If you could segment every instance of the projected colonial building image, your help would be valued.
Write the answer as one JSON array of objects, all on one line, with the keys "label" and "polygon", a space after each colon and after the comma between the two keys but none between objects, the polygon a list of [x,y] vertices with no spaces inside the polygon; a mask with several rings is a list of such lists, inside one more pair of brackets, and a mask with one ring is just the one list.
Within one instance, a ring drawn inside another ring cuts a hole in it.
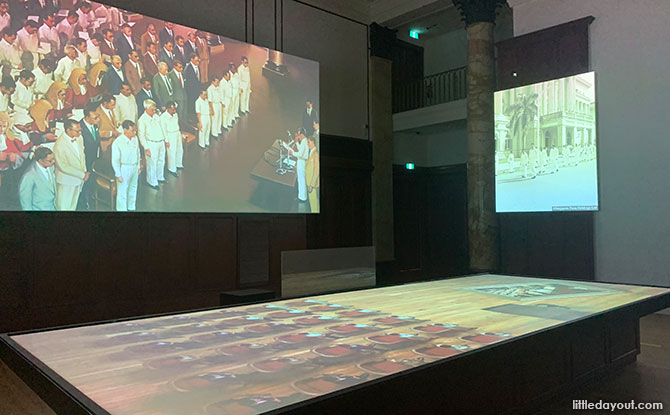
[{"label": "projected colonial building image", "polygon": [[497,208],[498,212],[511,211],[597,210],[597,187],[595,75],[591,72],[574,76],[502,91],[495,94],[495,115]]}]

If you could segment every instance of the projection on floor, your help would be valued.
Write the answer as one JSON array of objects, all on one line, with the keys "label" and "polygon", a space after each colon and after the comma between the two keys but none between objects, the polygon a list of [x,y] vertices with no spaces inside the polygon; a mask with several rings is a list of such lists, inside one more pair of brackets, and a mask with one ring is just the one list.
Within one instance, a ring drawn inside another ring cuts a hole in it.
[{"label": "projection on floor", "polygon": [[562,325],[643,300],[668,295],[669,289],[648,287],[494,275],[478,275],[468,277],[276,301],[268,303],[44,331],[2,338],[40,367],[60,376],[59,386],[76,388],[72,393],[80,399],[85,395],[100,409],[96,412],[117,415],[153,414],[172,415],[196,414],[209,415],[264,413],[388,376]]},{"label": "projection on floor", "polygon": [[496,212],[580,211],[598,211],[598,193],[595,72],[590,72],[573,76],[501,91],[495,93],[495,164],[496,186]]}]

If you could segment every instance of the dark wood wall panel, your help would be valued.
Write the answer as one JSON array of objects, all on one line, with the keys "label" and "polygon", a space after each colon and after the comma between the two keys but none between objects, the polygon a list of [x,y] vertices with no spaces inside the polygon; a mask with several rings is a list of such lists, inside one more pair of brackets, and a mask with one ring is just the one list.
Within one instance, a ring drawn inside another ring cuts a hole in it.
[{"label": "dark wood wall panel", "polygon": [[94,270],[91,263],[95,250],[95,236],[93,222],[84,216],[78,217],[60,217],[56,222],[51,215],[38,216],[28,223],[33,226],[26,229],[27,235],[32,236],[32,254],[31,272],[27,273],[33,276],[33,288],[30,300],[37,306],[44,304],[61,305],[72,305],[89,301],[83,293],[99,294],[99,291],[93,291],[94,286],[93,279],[98,270]]},{"label": "dark wood wall panel", "polygon": [[270,265],[269,286],[277,295],[281,295],[281,251],[302,250],[307,248],[307,242],[306,219],[305,215],[286,215],[273,217],[271,222],[270,237],[269,263]]},{"label": "dark wood wall panel", "polygon": [[394,206],[394,240],[395,246],[394,253],[397,269],[401,272],[420,271],[422,267],[422,254],[423,214],[423,200],[426,193],[424,175],[420,169],[415,173],[402,171],[400,166],[394,170],[393,190]]},{"label": "dark wood wall panel", "polygon": [[197,238],[195,242],[196,273],[195,278],[195,285],[198,290],[208,291],[215,290],[231,290],[236,288],[237,272],[237,239],[236,216],[210,215],[195,217],[196,222]]},{"label": "dark wood wall panel", "polygon": [[[277,49],[277,45],[275,44],[276,32],[274,24],[258,23],[252,23],[252,39],[248,40],[257,45],[273,49]],[[275,19],[278,5],[276,0],[251,0],[255,22],[275,22]]]},{"label": "dark wood wall panel", "polygon": [[[549,276],[590,280],[595,279],[593,233],[593,213],[560,212],[556,213],[533,213],[499,214],[501,272],[513,274]],[[499,90],[575,75],[590,71],[589,25],[595,20],[591,15],[581,19],[502,41],[497,44],[497,86]]]},{"label": "dark wood wall panel", "polygon": [[[28,258],[32,257],[31,245],[27,239],[31,238],[32,234],[28,236],[25,224],[21,222],[11,222],[0,216],[0,315],[6,315],[7,310],[20,306],[27,296],[27,292],[32,275],[26,275],[25,270],[27,268]],[[16,245],[26,247],[24,251],[14,248]]]},{"label": "dark wood wall panel", "polygon": [[239,285],[245,287],[269,283],[269,277],[270,267],[269,263],[270,237],[270,218],[264,217],[257,217],[252,219],[248,218],[241,218],[238,222],[238,267]]},{"label": "dark wood wall panel", "polygon": [[406,282],[464,274],[468,272],[467,215],[467,181],[465,165],[431,168],[420,168],[410,171],[401,166],[394,166],[394,221],[395,271],[389,282]]},{"label": "dark wood wall panel", "polygon": [[[105,217],[96,224],[95,239],[95,248],[92,253],[91,265],[96,275],[104,274],[121,276],[117,278],[100,278],[95,281],[97,301],[111,301],[122,298],[133,299],[142,298],[145,294],[143,289],[144,281],[149,270],[147,266],[151,261],[146,258],[151,256],[150,245],[149,225],[146,219],[139,216],[135,217],[118,217],[110,215]],[[86,293],[78,293],[80,297]]]},{"label": "dark wood wall panel", "polygon": [[321,136],[321,198],[320,203],[321,215],[307,215],[307,245],[308,249],[365,246],[372,245],[371,189],[372,157],[372,142],[355,139],[331,136]]},{"label": "dark wood wall panel", "polygon": [[193,268],[191,256],[194,247],[186,245],[194,242],[194,230],[192,224],[192,218],[187,215],[169,215],[159,215],[149,218],[149,242],[146,248],[148,251],[145,257],[149,258],[154,257],[146,271],[144,284],[145,298],[154,294],[159,291],[167,295],[178,296],[192,289],[192,282],[189,277]]},{"label": "dark wood wall panel", "polygon": [[533,213],[499,214],[501,272],[510,274],[546,276],[564,278],[592,280],[594,276],[593,233],[593,213],[560,212],[562,213]]},{"label": "dark wood wall panel", "polygon": [[426,249],[424,253],[427,273],[432,276],[439,276],[445,272],[449,274],[458,273],[465,273],[469,266],[467,242],[467,196],[465,184],[467,180],[465,170],[457,168],[433,168],[426,182],[426,234]]}]

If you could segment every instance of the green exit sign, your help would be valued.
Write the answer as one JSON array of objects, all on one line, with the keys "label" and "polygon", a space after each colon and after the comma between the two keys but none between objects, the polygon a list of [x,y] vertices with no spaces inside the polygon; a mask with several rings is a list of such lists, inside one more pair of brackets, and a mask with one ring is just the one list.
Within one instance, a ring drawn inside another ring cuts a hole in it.
[{"label": "green exit sign", "polygon": [[415,168],[415,167],[414,163],[406,163],[406,169],[409,170],[414,170]]},{"label": "green exit sign", "polygon": [[419,39],[420,34],[419,30],[413,29],[415,30],[410,30],[409,35],[411,38],[415,39]]}]

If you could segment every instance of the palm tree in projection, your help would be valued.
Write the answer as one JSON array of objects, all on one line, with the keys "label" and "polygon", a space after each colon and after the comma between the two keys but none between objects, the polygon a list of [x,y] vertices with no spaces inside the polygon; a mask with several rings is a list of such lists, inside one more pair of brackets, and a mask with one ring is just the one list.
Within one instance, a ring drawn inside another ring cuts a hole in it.
[{"label": "palm tree in projection", "polygon": [[532,93],[525,95],[519,94],[515,102],[507,107],[503,114],[509,118],[508,128],[511,134],[515,139],[515,142],[520,143],[520,146],[513,146],[515,157],[520,156],[521,151],[527,148],[526,135],[528,128],[532,125],[539,110],[536,101],[538,97],[538,93]]}]

